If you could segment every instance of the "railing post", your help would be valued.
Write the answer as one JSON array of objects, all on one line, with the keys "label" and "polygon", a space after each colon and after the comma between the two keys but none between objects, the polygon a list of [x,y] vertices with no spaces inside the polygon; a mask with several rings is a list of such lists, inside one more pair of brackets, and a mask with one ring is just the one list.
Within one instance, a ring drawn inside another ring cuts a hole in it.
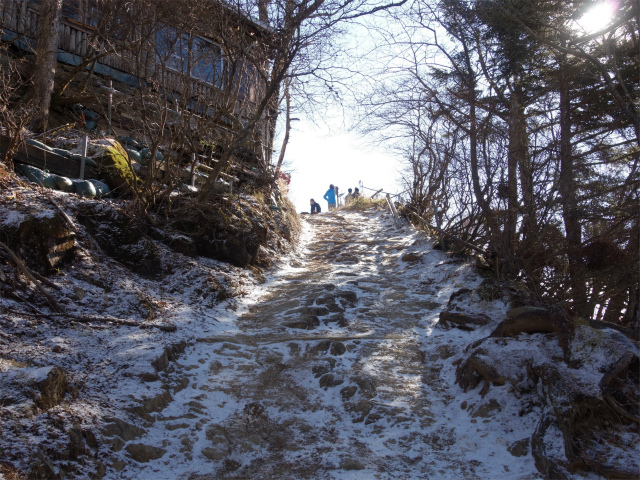
[{"label": "railing post", "polygon": [[112,128],[112,114],[113,92],[113,82],[111,78],[109,81],[109,86],[108,107],[108,119],[109,133],[112,133],[113,129]]},{"label": "railing post", "polygon": [[80,167],[80,173],[79,178],[84,181],[85,167],[86,159],[88,147],[88,135],[85,135],[83,139],[82,146],[82,155]]},{"label": "railing post", "polygon": [[[441,229],[441,225],[437,209],[436,202],[434,201],[433,200],[432,205],[434,212],[434,218],[435,218],[438,229]],[[442,233],[439,233],[439,241],[441,248],[441,249],[444,253],[445,250],[445,246],[443,237]]]},{"label": "railing post", "polygon": [[386,196],[387,201],[394,217],[394,222],[397,227],[400,225],[400,221],[399,216],[391,198],[389,193],[387,193]]},{"label": "railing post", "polygon": [[197,165],[196,164],[196,152],[192,153],[192,160],[191,175],[190,182],[191,186],[195,186],[195,169]]}]

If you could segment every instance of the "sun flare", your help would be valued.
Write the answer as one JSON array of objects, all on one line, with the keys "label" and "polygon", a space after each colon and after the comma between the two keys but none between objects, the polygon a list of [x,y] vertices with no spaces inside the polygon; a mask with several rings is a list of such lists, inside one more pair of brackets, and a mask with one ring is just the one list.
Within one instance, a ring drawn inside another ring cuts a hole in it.
[{"label": "sun flare", "polygon": [[577,24],[578,28],[588,34],[594,33],[605,28],[611,21],[617,5],[617,2],[609,1],[608,1],[597,4],[590,9],[578,20]]}]

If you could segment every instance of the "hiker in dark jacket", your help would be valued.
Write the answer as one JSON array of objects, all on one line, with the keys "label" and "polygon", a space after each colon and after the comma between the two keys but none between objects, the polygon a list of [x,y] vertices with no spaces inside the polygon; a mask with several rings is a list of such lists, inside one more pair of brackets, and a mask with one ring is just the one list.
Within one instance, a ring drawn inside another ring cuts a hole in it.
[{"label": "hiker in dark jacket", "polygon": [[321,208],[319,203],[315,202],[313,198],[311,200],[310,198],[311,211],[310,213],[312,214],[321,213]]},{"label": "hiker in dark jacket", "polygon": [[348,193],[345,197],[345,206],[349,206],[353,201],[354,199],[354,195],[351,188],[348,189]]}]

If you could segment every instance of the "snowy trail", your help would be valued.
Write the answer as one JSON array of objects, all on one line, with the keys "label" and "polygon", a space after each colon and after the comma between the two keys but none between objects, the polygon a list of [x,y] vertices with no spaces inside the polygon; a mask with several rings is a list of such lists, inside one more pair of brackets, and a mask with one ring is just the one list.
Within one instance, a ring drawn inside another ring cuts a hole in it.
[{"label": "snowy trail", "polygon": [[[455,384],[455,360],[466,344],[487,335],[486,328],[470,332],[433,328],[452,293],[464,288],[474,291],[482,281],[471,267],[432,249],[432,241],[409,229],[397,231],[383,214],[338,212],[306,219],[300,251],[236,310],[220,316],[213,332],[199,334],[182,355],[166,369],[163,381],[167,394],[155,403],[157,414],[143,435],[133,435],[126,450],[115,444],[116,459],[106,478],[147,479],[244,479],[539,478],[532,457],[526,450],[519,457],[510,452],[519,440],[531,437],[535,419],[517,416],[516,407],[490,393],[483,400],[476,391],[465,393]],[[503,301],[485,302],[471,292],[466,308],[497,318],[505,315]],[[132,448],[140,448],[150,462],[131,461]]]}]

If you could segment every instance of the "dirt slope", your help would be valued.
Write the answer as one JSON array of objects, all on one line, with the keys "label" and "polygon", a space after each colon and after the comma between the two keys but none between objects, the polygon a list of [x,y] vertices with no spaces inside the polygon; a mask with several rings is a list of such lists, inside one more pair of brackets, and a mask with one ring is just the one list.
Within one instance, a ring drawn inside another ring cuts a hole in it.
[{"label": "dirt slope", "polygon": [[[530,440],[548,407],[541,402],[535,384],[527,379],[527,367],[562,365],[563,351],[553,336],[539,334],[489,339],[473,354],[496,365],[498,382],[464,390],[456,383],[456,366],[464,363],[471,343],[487,337],[505,317],[508,300],[486,289],[475,269],[462,259],[452,258],[433,248],[433,241],[411,228],[395,229],[388,214],[377,212],[336,212],[306,218],[299,247],[259,286],[245,272],[210,260],[172,256],[172,272],[160,281],[144,280],[112,264],[108,273],[99,272],[103,287],[95,280],[100,266],[84,262],[56,281],[69,296],[81,285],[86,292],[85,309],[117,309],[123,316],[146,304],[157,313],[150,322],[177,325],[177,332],[94,325],[80,327],[13,316],[7,317],[13,329],[35,329],[34,335],[20,337],[20,344],[0,342],[0,374],[4,380],[23,375],[48,379],[54,366],[65,370],[68,384],[66,395],[51,407],[39,407],[20,397],[19,388],[2,388],[4,403],[0,406],[3,458],[26,470],[36,464],[44,477],[65,471],[68,478],[157,479],[292,479],[541,478],[532,455]],[[599,381],[607,356],[593,354],[595,345],[606,343],[606,335],[585,332],[571,353],[591,369],[578,381],[585,392]],[[562,435],[553,425],[553,417],[545,414],[544,447],[550,466],[574,479],[582,476],[566,472]],[[621,444],[607,450],[621,464],[634,463],[633,430],[620,430]],[[476,322],[462,330],[437,324],[442,311],[472,315]],[[239,296],[215,304],[202,292],[222,281]]]},{"label": "dirt slope", "polygon": [[[501,461],[500,474],[511,470],[516,477],[536,472],[531,456],[515,457],[507,452],[510,427],[492,422],[493,407],[485,408],[477,421],[460,409],[459,388],[453,385],[453,367],[449,358],[457,348],[450,346],[469,333],[433,331],[433,324],[454,290],[477,287],[480,280],[468,265],[432,250],[430,242],[408,229],[396,232],[382,214],[337,213],[309,218],[302,252],[265,284],[259,288],[237,313],[217,319],[228,327],[210,335],[198,337],[195,345],[171,369],[171,378],[189,378],[189,387],[173,395],[173,399],[138,442],[163,447],[168,453],[146,467],[124,459],[122,478],[178,478],[350,478],[487,477]],[[483,303],[485,313],[501,313],[503,302]],[[400,260],[409,252],[416,253],[413,263]],[[484,436],[492,445],[480,445],[477,439]]]}]

